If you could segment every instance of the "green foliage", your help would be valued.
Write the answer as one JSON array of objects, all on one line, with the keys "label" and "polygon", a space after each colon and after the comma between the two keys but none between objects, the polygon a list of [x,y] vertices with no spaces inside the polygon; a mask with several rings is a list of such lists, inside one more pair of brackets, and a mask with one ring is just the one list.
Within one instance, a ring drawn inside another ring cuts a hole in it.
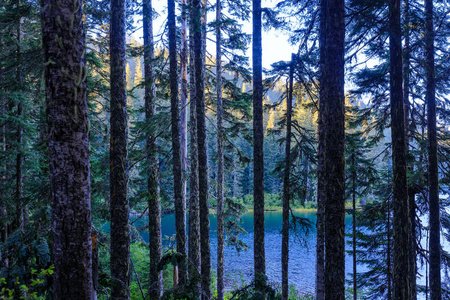
[{"label": "green foliage", "polygon": [[21,282],[17,276],[13,282],[8,285],[7,279],[2,277],[0,279],[0,299],[11,300],[19,299],[30,300],[40,300],[47,299],[48,295],[46,291],[46,286],[48,281],[53,274],[53,264],[48,269],[42,269],[39,273],[36,269],[32,269],[30,275],[30,281],[27,283]]}]

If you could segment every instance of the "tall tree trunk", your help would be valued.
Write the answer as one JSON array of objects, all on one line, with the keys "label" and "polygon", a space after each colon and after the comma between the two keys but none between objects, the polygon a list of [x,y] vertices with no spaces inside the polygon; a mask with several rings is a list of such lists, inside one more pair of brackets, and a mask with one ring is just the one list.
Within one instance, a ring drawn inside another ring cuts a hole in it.
[{"label": "tall tree trunk", "polygon": [[188,87],[187,71],[188,57],[187,30],[187,7],[186,0],[181,0],[182,12],[180,53],[180,61],[181,67],[180,72],[181,76],[180,103],[181,108],[180,111],[180,149],[181,161],[182,183],[182,201],[186,208],[186,199],[187,177],[187,109]]},{"label": "tall tree trunk", "polygon": [[126,65],[125,48],[125,0],[111,0],[110,65],[110,80],[111,84],[110,117],[111,134],[110,139],[110,177],[111,201],[110,205],[111,223],[111,258],[110,258],[112,286],[111,293],[112,298],[117,299],[130,299],[129,285],[130,283],[130,229],[129,224],[128,179],[127,134],[127,109],[126,80],[125,69]]},{"label": "tall tree trunk", "polygon": [[[190,184],[189,215],[189,260],[191,268],[189,269],[190,280],[197,278],[200,273],[200,234],[199,197],[198,174],[198,154],[197,131],[196,104],[195,70],[194,49],[194,43],[193,34],[194,30],[193,26],[195,18],[195,14],[193,9],[190,9],[190,30],[189,34],[190,62],[190,139]],[[192,0],[189,0],[189,5],[192,6]],[[196,288],[196,294],[199,294]],[[196,287],[199,285],[196,282]]]},{"label": "tall tree trunk", "polygon": [[86,81],[87,71],[85,53],[85,33],[80,0],[68,1],[42,0],[42,27],[45,67],[45,74],[46,94],[49,134],[49,157],[52,209],[53,253],[53,262],[55,269],[53,277],[53,294],[55,299],[90,299],[92,294],[91,229],[90,184],[87,104],[86,99]]},{"label": "tall tree trunk", "polygon": [[[325,161],[324,154],[325,142],[323,118],[321,113],[319,114],[318,129],[318,151],[317,158],[318,156],[317,169],[318,178],[317,187],[317,215],[316,228],[317,232],[316,253],[316,300],[325,300],[325,238],[324,215],[324,203],[325,199],[324,190],[324,183],[325,179],[324,168]],[[320,102],[319,107],[323,107],[324,103]]]},{"label": "tall tree trunk", "polygon": [[[172,141],[173,163],[174,186],[176,235],[177,252],[186,257],[186,204],[183,200],[181,159],[180,132],[179,126],[180,122],[178,95],[177,57],[176,42],[175,0],[168,0],[168,16],[169,38],[170,81],[171,114],[172,126]],[[182,286],[187,282],[187,269],[185,260],[179,265],[179,281]]]},{"label": "tall tree trunk", "polygon": [[293,90],[293,82],[295,61],[296,57],[292,53],[289,76],[288,95],[286,101],[287,101],[286,124],[286,133],[285,156],[285,165],[283,187],[283,197],[282,230],[282,272],[282,299],[287,300],[289,295],[288,273],[289,257],[289,222],[290,202],[291,196],[290,187],[291,151],[291,128],[292,112]]},{"label": "tall tree trunk", "polygon": [[[23,177],[22,173],[23,169],[23,156],[22,152],[23,150],[22,146],[23,142],[23,129],[21,123],[23,105],[21,101],[17,105],[17,118],[20,120],[17,124],[17,149],[18,151],[16,157],[16,215],[18,228],[23,231],[25,218],[24,213],[24,206],[22,197],[23,183]],[[16,80],[22,90],[22,83],[23,85],[21,66],[21,56],[22,49],[21,45],[22,41],[22,18],[19,18],[17,26],[17,63],[18,61],[16,76]],[[16,3],[20,9],[21,2],[20,0]]]},{"label": "tall tree trunk", "polygon": [[205,107],[204,84],[204,61],[205,49],[203,43],[204,31],[204,26],[202,26],[202,14],[203,10],[200,0],[192,0],[193,18],[194,57],[195,83],[195,98],[196,106],[197,128],[198,156],[199,195],[200,221],[200,235],[201,251],[202,299],[210,299],[211,295],[210,287],[211,279],[210,244],[208,194],[207,154],[206,147]]},{"label": "tall tree trunk", "polygon": [[428,159],[429,165],[428,169],[429,193],[429,215],[430,237],[429,252],[430,250],[430,300],[439,300],[442,298],[441,291],[441,256],[440,233],[440,215],[439,192],[438,169],[437,146],[436,109],[435,86],[434,36],[433,13],[433,0],[425,0],[426,36],[425,35],[426,57],[426,76],[427,80],[426,87],[426,97],[428,121]]},{"label": "tall tree trunk", "polygon": [[[356,179],[357,175],[356,170],[355,153],[352,153],[351,159],[353,168],[351,176],[352,176],[352,246],[353,254],[352,258],[353,268],[353,300],[357,300],[357,262],[356,249],[357,251],[356,242]],[[354,150],[356,149],[351,149]]]},{"label": "tall tree trunk", "polygon": [[218,162],[217,195],[217,284],[218,300],[224,300],[224,216],[223,212],[224,198],[224,152],[223,129],[223,110],[222,87],[222,54],[221,49],[222,45],[221,34],[221,1],[217,0],[216,5],[216,20],[217,24],[216,33],[216,67],[217,109],[218,151]]},{"label": "tall tree trunk", "polygon": [[[149,298],[157,300],[161,297],[163,289],[162,275],[162,271],[158,271],[158,264],[162,257],[161,209],[159,185],[159,165],[156,138],[154,132],[147,132],[146,148],[148,165],[148,179],[147,183],[149,216],[149,236],[150,258],[150,285]],[[151,122],[156,113],[155,84],[155,80],[153,64],[154,56],[153,25],[153,15],[152,0],[145,0],[143,3],[143,20],[144,42],[144,65],[145,87],[145,116],[147,123]]]},{"label": "tall tree trunk", "polygon": [[[403,100],[405,120],[406,149],[407,155],[407,170],[412,172],[414,168],[412,155],[410,153],[410,144],[409,140],[411,135],[410,128],[410,104],[409,100],[410,78],[410,7],[409,0],[404,0],[404,24],[404,33],[405,37],[404,39],[403,62]],[[408,189],[408,200],[410,227],[409,234],[410,232],[409,241],[409,263],[410,267],[409,271],[410,291],[410,300],[414,300],[417,299],[417,293],[416,276],[417,272],[416,251],[417,246],[416,243],[416,222],[415,218],[416,216],[415,193],[413,189]]]},{"label": "tall tree trunk", "polygon": [[344,154],[345,132],[344,101],[344,61],[345,13],[345,5],[343,0],[333,1],[321,1],[322,17],[321,21],[326,23],[320,26],[322,39],[321,49],[320,80],[320,96],[321,100],[320,115],[322,113],[324,146],[324,177],[325,237],[325,299],[344,299],[345,285],[345,158]]},{"label": "tall tree trunk", "polygon": [[387,260],[387,283],[388,287],[387,292],[387,300],[391,300],[392,298],[392,278],[391,257],[392,253],[391,246],[391,233],[390,229],[391,225],[390,220],[390,206],[389,201],[386,206],[386,213],[387,219],[386,217],[387,225],[387,230],[386,228],[387,236],[387,248],[386,252]]},{"label": "tall tree trunk", "polygon": [[263,123],[263,97],[262,74],[262,47],[261,24],[261,0],[253,0],[253,41],[252,45],[253,75],[253,162],[254,174],[253,178],[254,182],[253,192],[254,198],[254,271],[256,283],[256,290],[263,293],[263,286],[265,283],[265,267],[264,218],[264,167],[263,144],[263,136],[264,132]]},{"label": "tall tree trunk", "polygon": [[389,4],[390,20],[389,36],[390,40],[390,94],[391,110],[392,132],[393,182],[393,205],[394,219],[393,226],[394,230],[393,237],[393,300],[410,299],[409,270],[409,218],[406,167],[406,143],[404,122],[405,122],[403,102],[402,79],[402,58],[400,4],[401,0],[390,0]]}]

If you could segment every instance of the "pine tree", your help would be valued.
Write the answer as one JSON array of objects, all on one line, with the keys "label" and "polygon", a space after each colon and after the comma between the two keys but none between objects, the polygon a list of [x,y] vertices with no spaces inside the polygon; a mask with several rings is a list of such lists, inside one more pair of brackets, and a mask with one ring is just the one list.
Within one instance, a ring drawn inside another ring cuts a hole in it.
[{"label": "pine tree", "polygon": [[429,201],[429,213],[430,235],[429,245],[430,275],[430,300],[438,300],[442,299],[441,290],[441,269],[440,220],[439,189],[437,149],[436,116],[435,83],[434,50],[433,0],[425,0],[425,7],[426,31],[425,41],[426,53],[426,94],[428,130],[428,165]]},{"label": "pine tree", "polygon": [[223,117],[222,72],[222,50],[221,19],[221,1],[217,0],[216,5],[216,67],[217,112],[217,132],[218,130],[217,138],[218,159],[217,166],[218,164],[217,177],[217,284],[218,300],[224,300],[224,211],[223,213],[224,205],[224,148],[223,125]]},{"label": "pine tree", "polygon": [[320,37],[320,108],[319,112],[321,121],[320,130],[324,132],[318,136],[324,139],[323,143],[323,192],[318,191],[318,195],[323,195],[324,199],[325,249],[325,298],[344,299],[345,283],[345,221],[345,169],[344,146],[345,142],[344,89],[344,64],[345,8],[344,1],[324,1],[320,3],[321,14]]},{"label": "pine tree", "polygon": [[253,184],[254,210],[254,271],[256,286],[256,290],[263,294],[263,287],[265,283],[265,276],[266,270],[265,266],[264,219],[264,167],[263,144],[264,133],[263,122],[263,97],[262,74],[262,48],[261,25],[261,0],[253,0],[253,42],[252,46],[253,68],[253,167],[254,171]]},{"label": "pine tree", "polygon": [[110,212],[111,223],[110,227],[111,237],[111,254],[110,263],[112,284],[111,295],[114,299],[130,299],[129,289],[130,279],[130,238],[129,215],[128,188],[128,164],[127,141],[128,132],[127,127],[127,104],[125,68],[126,67],[125,50],[125,4],[124,0],[113,0],[111,3],[111,20],[110,47],[110,79],[111,85],[110,118],[111,133],[110,140],[110,183],[111,195]]},{"label": "pine tree", "polygon": [[49,158],[52,205],[53,261],[55,267],[53,292],[55,299],[90,299],[92,291],[90,189],[89,156],[87,106],[86,97],[86,78],[87,74],[86,63],[85,33],[82,12],[82,1],[62,1],[44,0],[42,4],[42,29],[45,60],[45,77],[49,135]]},{"label": "pine tree", "polygon": [[285,165],[283,188],[283,217],[282,240],[282,299],[287,300],[289,291],[288,271],[289,263],[289,218],[291,194],[290,187],[291,157],[291,133],[293,90],[295,55],[292,53],[292,58],[290,63],[289,82],[287,99],[286,126]]}]

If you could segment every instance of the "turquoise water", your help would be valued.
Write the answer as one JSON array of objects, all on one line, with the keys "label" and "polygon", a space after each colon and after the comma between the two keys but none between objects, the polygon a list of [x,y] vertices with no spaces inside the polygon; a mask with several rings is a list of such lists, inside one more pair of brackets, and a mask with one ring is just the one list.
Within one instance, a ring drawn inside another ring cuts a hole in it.
[{"label": "turquoise water", "polygon": [[[301,242],[291,234],[290,242],[289,263],[289,282],[294,285],[300,291],[304,293],[313,293],[315,288],[315,259],[316,231],[315,227],[316,217],[315,213],[300,213],[296,215],[308,219],[313,223],[313,227],[307,236],[303,236]],[[233,247],[225,246],[225,264],[226,286],[231,289],[234,285],[240,285],[242,280],[250,281],[253,275],[253,214],[245,214],[242,218],[243,221],[242,226],[248,233],[241,236],[241,240],[246,243],[249,247],[247,251],[238,253]],[[281,212],[265,212],[265,240],[266,262],[266,272],[270,281],[277,285],[281,285],[281,240],[282,218]],[[216,219],[215,215],[210,215],[211,233],[211,254],[213,271],[216,269],[217,253],[217,246]],[[169,236],[175,234],[175,225],[174,214],[163,216],[162,223],[162,232],[163,236]],[[346,271],[349,280],[352,270],[352,256],[346,255]],[[351,218],[346,217],[346,230],[348,233],[351,229]],[[142,237],[148,242],[148,232],[143,232]],[[166,241],[165,244],[168,245],[171,243]],[[147,220],[142,220],[142,222],[147,222]]]}]

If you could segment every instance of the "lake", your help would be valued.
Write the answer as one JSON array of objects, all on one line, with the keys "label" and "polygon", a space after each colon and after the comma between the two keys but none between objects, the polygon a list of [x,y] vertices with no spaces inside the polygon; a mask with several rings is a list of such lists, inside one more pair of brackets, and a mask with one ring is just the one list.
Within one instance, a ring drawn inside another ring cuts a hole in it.
[{"label": "lake", "polygon": [[[294,284],[299,291],[303,293],[314,293],[315,287],[315,276],[316,230],[315,226],[316,220],[316,213],[297,213],[296,215],[310,220],[313,224],[313,228],[301,243],[291,234],[290,241],[289,280],[290,284]],[[243,221],[242,226],[248,233],[241,236],[241,240],[246,243],[249,247],[247,251],[239,253],[232,247],[225,246],[225,268],[226,284],[227,288],[231,288],[236,284],[240,284],[242,279],[250,282],[253,275],[253,214],[249,213],[243,215],[242,219]],[[270,281],[275,283],[281,286],[281,244],[282,212],[265,212],[265,239],[266,261],[266,273]],[[217,224],[215,215],[210,215],[211,233],[211,254],[213,273],[216,269],[217,257]],[[163,216],[162,223],[162,231],[163,237],[175,234],[175,219],[173,214]],[[346,272],[349,280],[352,269],[352,257],[346,254]],[[346,232],[350,232],[351,228],[351,217],[346,216]],[[148,232],[143,232],[142,236],[148,243]],[[350,244],[345,247],[349,248]]]}]

